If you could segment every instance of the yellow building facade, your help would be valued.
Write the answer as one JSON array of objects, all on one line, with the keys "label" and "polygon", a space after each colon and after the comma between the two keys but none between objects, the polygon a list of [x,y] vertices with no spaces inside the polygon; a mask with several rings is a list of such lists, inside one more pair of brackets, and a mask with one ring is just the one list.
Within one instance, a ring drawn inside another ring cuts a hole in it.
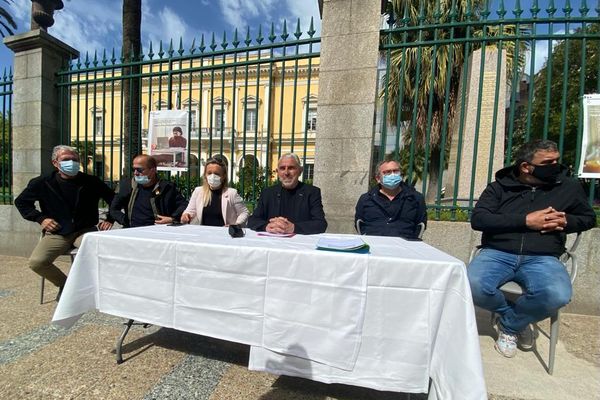
[{"label": "yellow building facade", "polygon": [[[202,174],[204,161],[218,155],[228,164],[230,179],[237,180],[238,173],[244,164],[253,161],[260,167],[273,171],[281,154],[295,152],[305,165],[303,179],[312,179],[314,168],[314,152],[317,118],[319,58],[306,58],[290,61],[262,62],[259,56],[253,55],[241,60],[230,56],[220,61],[210,59],[192,60],[177,63],[165,62],[143,65],[141,73],[140,112],[142,153],[148,153],[148,134],[151,111],[174,109],[188,111],[188,128],[184,135],[188,140],[188,165],[192,175]],[[119,180],[123,166],[123,144],[130,133],[123,130],[123,87],[134,82],[120,77],[120,69],[105,70],[73,76],[74,83],[69,87],[70,124],[67,130],[72,143],[78,143],[80,150],[88,156],[87,171],[113,181]]]}]

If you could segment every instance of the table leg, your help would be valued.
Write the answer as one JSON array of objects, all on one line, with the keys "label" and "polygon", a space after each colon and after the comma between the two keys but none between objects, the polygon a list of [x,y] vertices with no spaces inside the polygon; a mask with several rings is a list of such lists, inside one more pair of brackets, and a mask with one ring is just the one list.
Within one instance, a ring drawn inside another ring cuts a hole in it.
[{"label": "table leg", "polygon": [[123,362],[122,353],[122,345],[125,338],[134,322],[134,320],[133,319],[129,319],[124,325],[125,325],[125,327],[122,333],[118,339],[116,345],[116,356],[117,364],[121,364]]}]

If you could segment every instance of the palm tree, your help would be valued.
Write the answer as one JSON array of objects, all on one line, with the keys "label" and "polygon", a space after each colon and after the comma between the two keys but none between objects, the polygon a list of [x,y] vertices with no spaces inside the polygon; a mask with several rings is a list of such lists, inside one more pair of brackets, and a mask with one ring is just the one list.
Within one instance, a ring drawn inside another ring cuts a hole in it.
[{"label": "palm tree", "polygon": [[[386,87],[380,95],[387,96],[387,117],[392,126],[399,126],[401,121],[411,121],[407,130],[411,135],[403,135],[403,143],[406,148],[412,147],[417,155],[425,153],[425,148],[429,145],[429,152],[427,156],[428,176],[427,201],[435,199],[440,173],[445,166],[440,163],[442,151],[448,151],[452,132],[451,128],[458,107],[460,78],[465,60],[475,50],[482,46],[476,41],[468,44],[454,40],[467,37],[478,38],[484,34],[489,37],[516,33],[515,25],[504,25],[502,31],[497,28],[488,26],[485,32],[480,28],[468,28],[463,25],[454,25],[454,27],[434,28],[439,24],[451,24],[457,22],[478,21],[487,13],[485,9],[489,1],[483,0],[434,0],[430,1],[398,0],[390,0],[388,12],[397,19],[392,25],[402,28],[428,26],[427,29],[412,29],[382,37],[386,44],[392,44],[417,42],[421,44],[391,50],[389,54],[389,74]],[[514,60],[515,50],[515,43],[507,42],[503,44],[508,65],[507,71],[512,72],[514,61],[523,66],[525,59],[525,49],[529,45],[522,40],[518,59]],[[434,40],[447,40],[451,44],[426,44]],[[487,47],[494,47],[493,42],[487,42]],[[528,27],[520,26],[521,31],[527,31]],[[443,138],[444,130],[448,134]]]},{"label": "palm tree", "polygon": [[[0,6],[0,34],[3,38],[7,34],[12,35],[14,34],[13,29],[17,29],[17,25],[16,23],[10,14],[5,8]],[[10,4],[11,0],[4,0],[5,3]]]},{"label": "palm tree", "polygon": [[[140,73],[140,65],[134,65],[123,68],[123,78],[122,85],[124,106],[123,115],[123,140],[124,162],[123,175],[129,178],[130,172],[130,167],[134,156],[138,154],[141,148],[139,135],[140,133],[140,78],[136,76]],[[123,14],[122,18],[123,30],[122,44],[123,62],[128,63],[136,60],[141,52],[141,0],[123,0]]]}]

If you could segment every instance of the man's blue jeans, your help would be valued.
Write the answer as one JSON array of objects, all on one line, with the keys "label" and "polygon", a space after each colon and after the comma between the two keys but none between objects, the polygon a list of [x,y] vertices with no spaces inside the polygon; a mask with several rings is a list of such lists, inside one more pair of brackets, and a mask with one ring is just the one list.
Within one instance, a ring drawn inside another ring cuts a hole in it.
[{"label": "man's blue jeans", "polygon": [[[473,298],[475,305],[500,315],[500,322],[503,328],[507,333],[516,334],[523,330],[528,324],[545,319],[570,301],[572,294],[572,288],[569,276],[564,266],[555,256],[538,256],[518,255],[492,249],[483,249],[470,263],[467,270]],[[498,288],[508,281],[515,281],[524,289],[524,293],[513,303],[509,302]]]}]

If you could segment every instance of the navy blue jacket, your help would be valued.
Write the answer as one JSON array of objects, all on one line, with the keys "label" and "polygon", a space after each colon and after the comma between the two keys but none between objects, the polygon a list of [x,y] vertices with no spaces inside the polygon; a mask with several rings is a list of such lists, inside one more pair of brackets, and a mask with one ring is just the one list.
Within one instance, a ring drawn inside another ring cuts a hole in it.
[{"label": "navy blue jacket", "polygon": [[379,192],[380,188],[379,185],[361,196],[357,202],[355,214],[355,223],[360,218],[363,222],[361,225],[361,233],[368,235],[389,236],[396,236],[405,238],[414,239],[418,237],[419,229],[418,224],[422,222],[426,224],[427,218],[425,202],[423,196],[412,187],[402,182],[400,193],[394,198],[393,202],[399,202],[396,214],[389,216],[383,203],[386,201]]},{"label": "navy blue jacket", "polygon": [[299,182],[295,193],[297,206],[293,215],[281,215],[281,191],[286,189],[283,189],[280,183],[263,190],[254,210],[248,221],[248,227],[253,230],[258,231],[264,231],[270,219],[274,217],[281,216],[286,218],[295,225],[295,233],[302,234],[314,234],[326,232],[327,224],[325,217],[321,197],[321,193],[318,187]]}]

